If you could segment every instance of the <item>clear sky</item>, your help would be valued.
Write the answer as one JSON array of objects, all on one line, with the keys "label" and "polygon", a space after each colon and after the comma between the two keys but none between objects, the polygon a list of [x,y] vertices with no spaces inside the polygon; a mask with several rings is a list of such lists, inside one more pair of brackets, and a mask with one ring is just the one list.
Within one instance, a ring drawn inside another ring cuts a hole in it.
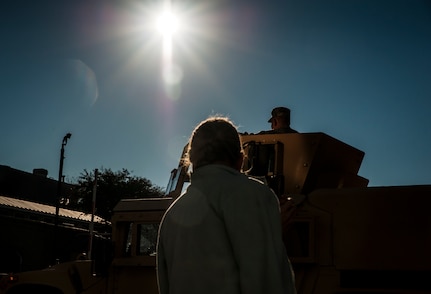
[{"label": "clear sky", "polygon": [[163,78],[166,61],[163,38],[155,30],[151,23],[162,1],[102,0],[43,1],[2,1],[0,7],[0,164],[30,172],[35,168],[47,168],[49,177],[57,179],[62,138],[69,132],[73,134],[66,146],[63,172],[68,182],[75,180],[84,169],[109,168],[115,171],[125,168],[161,187],[166,187],[170,172],[176,166],[183,147],[196,124],[210,115],[219,114],[228,116],[245,132],[257,132],[271,127],[267,122],[272,107],[286,106],[292,109],[291,127],[301,132],[323,132],[365,152],[365,157],[359,175],[369,179],[369,186],[382,186],[431,184],[431,2],[414,0],[377,0],[290,1],[228,0],[173,1],[172,5],[183,18],[184,24],[172,38],[171,83]]}]

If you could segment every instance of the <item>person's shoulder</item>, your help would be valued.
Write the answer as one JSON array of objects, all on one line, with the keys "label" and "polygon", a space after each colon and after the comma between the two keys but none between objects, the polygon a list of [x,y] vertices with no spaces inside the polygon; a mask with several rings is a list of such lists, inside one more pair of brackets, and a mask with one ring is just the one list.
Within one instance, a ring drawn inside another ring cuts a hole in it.
[{"label": "person's shoulder", "polygon": [[[174,200],[173,201],[169,206],[165,212],[165,215],[169,215],[173,213],[175,213],[176,210],[181,209],[181,207],[187,205],[188,197],[189,199],[188,194],[190,194],[190,189],[188,189],[184,192]],[[187,187],[190,188],[190,187],[191,186]]]},{"label": "person's shoulder", "polygon": [[247,189],[244,189],[245,192],[246,190],[247,198],[253,198],[253,196],[260,199],[266,199],[266,201],[273,202],[275,203],[277,198],[276,194],[273,191],[264,181],[258,178],[247,176],[246,175],[247,185]]},{"label": "person's shoulder", "polygon": [[255,177],[249,176],[244,176],[248,179],[247,180],[251,182],[251,185],[254,185],[259,187],[264,186],[266,186],[263,178],[261,179]]},{"label": "person's shoulder", "polygon": [[272,134],[277,133],[273,130],[265,130],[261,131],[257,133],[258,135],[265,134]]},{"label": "person's shoulder", "polygon": [[264,179],[261,180],[261,179],[243,174],[242,173],[242,178],[241,185],[237,188],[253,192],[268,193],[272,193],[269,187],[265,184]]},{"label": "person's shoulder", "polygon": [[256,134],[280,134],[295,133],[299,133],[299,132],[289,127],[285,128],[282,128],[274,130],[261,131],[258,133]]},{"label": "person's shoulder", "polygon": [[285,127],[278,129],[274,130],[274,133],[284,134],[287,133],[297,133],[299,132],[295,130],[290,127]]}]

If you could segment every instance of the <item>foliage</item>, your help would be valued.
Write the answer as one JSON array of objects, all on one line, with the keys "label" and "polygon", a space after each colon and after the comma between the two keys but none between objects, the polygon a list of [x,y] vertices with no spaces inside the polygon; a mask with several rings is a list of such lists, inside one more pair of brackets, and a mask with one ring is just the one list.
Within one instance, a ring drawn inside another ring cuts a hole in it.
[{"label": "foliage", "polygon": [[[134,176],[126,169],[114,172],[110,169],[101,168],[98,172],[95,208],[96,206],[96,215],[109,220],[111,217],[113,208],[121,199],[140,198],[152,198],[163,197],[164,193],[160,187],[152,185],[151,181],[145,178]],[[92,203],[94,186],[95,170],[90,172],[85,170],[79,176],[77,185],[67,207],[90,213],[92,210]]]}]

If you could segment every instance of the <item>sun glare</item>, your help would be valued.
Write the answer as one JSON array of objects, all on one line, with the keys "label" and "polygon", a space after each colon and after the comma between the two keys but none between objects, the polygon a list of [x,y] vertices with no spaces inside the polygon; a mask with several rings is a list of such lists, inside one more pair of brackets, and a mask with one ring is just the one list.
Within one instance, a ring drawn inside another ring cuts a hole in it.
[{"label": "sun glare", "polygon": [[[167,98],[173,99],[177,99],[181,96],[182,82],[187,72],[182,69],[186,59],[190,58],[192,62],[201,67],[204,63],[199,57],[199,53],[195,52],[197,41],[213,37],[210,30],[209,32],[205,21],[205,17],[212,6],[206,6],[209,4],[190,5],[186,7],[177,1],[169,0],[157,0],[151,4],[139,5],[139,17],[136,18],[138,23],[137,32],[144,31],[143,38],[146,49],[148,49],[160,51],[160,79],[162,86]],[[197,50],[201,50],[203,46],[198,46]],[[209,14],[211,22],[213,14]]]},{"label": "sun glare", "polygon": [[172,36],[174,33],[178,31],[179,25],[179,21],[177,16],[171,11],[165,11],[158,17],[157,22],[157,28],[158,30],[163,36],[168,37]]}]

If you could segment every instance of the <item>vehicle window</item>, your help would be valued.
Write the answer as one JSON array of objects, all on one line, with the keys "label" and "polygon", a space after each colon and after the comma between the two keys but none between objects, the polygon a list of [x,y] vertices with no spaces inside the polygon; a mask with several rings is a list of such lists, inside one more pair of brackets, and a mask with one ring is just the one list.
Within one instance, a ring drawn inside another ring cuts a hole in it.
[{"label": "vehicle window", "polygon": [[156,254],[156,249],[157,239],[159,224],[157,223],[153,223],[149,224],[140,224],[137,226],[138,232],[138,240],[140,240],[139,246],[137,248],[137,255],[142,255],[155,256]]},{"label": "vehicle window", "polygon": [[128,227],[126,231],[127,232],[125,235],[126,240],[124,249],[124,256],[131,256],[131,251],[132,237],[132,233],[133,223],[126,223],[125,227]]}]

